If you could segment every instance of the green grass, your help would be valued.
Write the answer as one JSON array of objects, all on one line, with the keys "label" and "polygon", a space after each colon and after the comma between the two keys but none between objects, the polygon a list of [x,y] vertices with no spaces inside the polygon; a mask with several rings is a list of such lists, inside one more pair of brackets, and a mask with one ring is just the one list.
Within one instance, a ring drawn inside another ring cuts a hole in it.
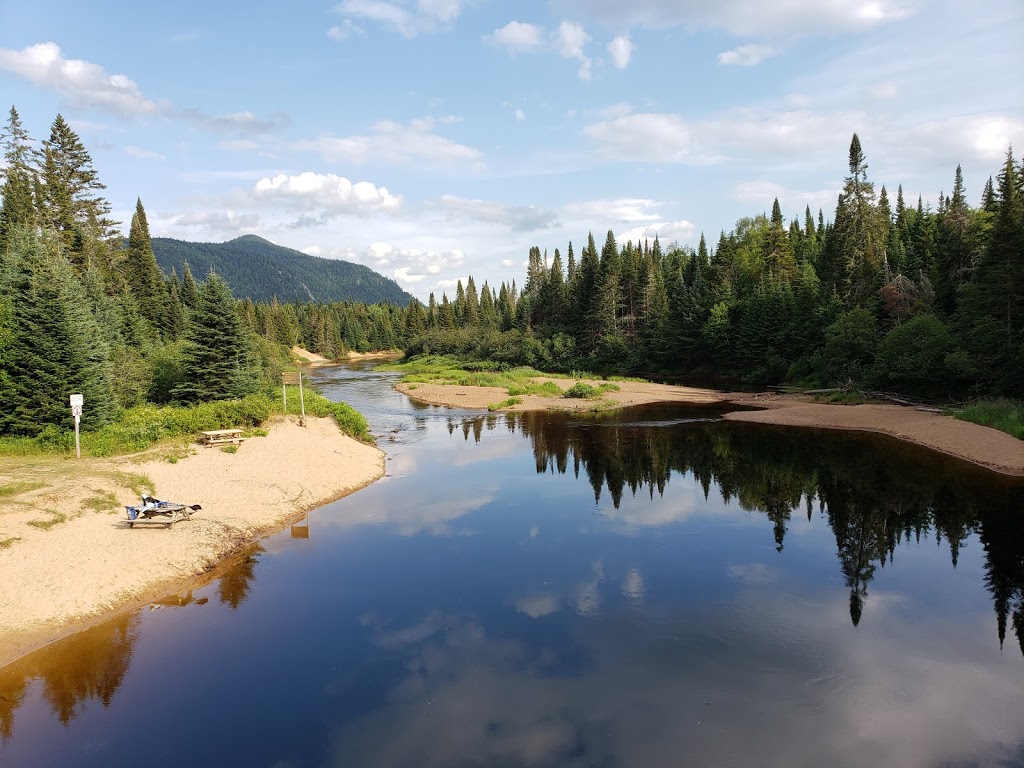
[{"label": "green grass", "polygon": [[[91,432],[82,432],[81,447],[83,456],[104,457],[138,453],[163,440],[178,438],[190,441],[201,431],[241,427],[248,430],[258,429],[271,416],[284,413],[282,400],[266,394],[255,394],[236,400],[217,401],[188,406],[160,406],[149,404],[125,410],[117,420]],[[74,432],[49,424],[37,437],[0,437],[0,457],[61,454],[74,455]],[[333,417],[344,433],[365,442],[373,442],[365,419],[347,404],[332,402],[310,388],[305,388],[304,395],[306,413],[313,416]],[[288,387],[288,413],[298,413],[300,406],[298,387]],[[172,462],[186,454],[179,454],[177,458],[167,457]]]},{"label": "green grass", "polygon": [[8,538],[0,539],[0,550],[6,549],[10,547],[15,543],[22,539],[19,537],[10,537]]},{"label": "green grass", "polygon": [[155,491],[155,485],[151,479],[146,475],[141,473],[135,473],[117,472],[112,475],[113,480],[123,487],[133,492],[133,494],[141,498],[144,495],[152,495]]},{"label": "green grass", "polygon": [[510,397],[505,400],[499,402],[488,404],[487,409],[492,412],[505,408],[521,404],[522,400],[518,397]]},{"label": "green grass", "polygon": [[564,397],[569,398],[590,399],[599,397],[604,394],[611,391],[619,391],[620,387],[613,383],[605,382],[596,387],[581,381],[579,381],[564,393]]},{"label": "green grass", "polygon": [[1005,399],[991,399],[978,401],[958,411],[946,411],[959,419],[990,427],[1007,433],[1019,439],[1024,440],[1024,402]]},{"label": "green grass", "polygon": [[864,404],[866,400],[863,394],[857,391],[843,391],[839,392],[821,394],[814,397],[814,401],[829,404],[852,405]]},{"label": "green grass", "polygon": [[227,445],[221,446],[221,451],[229,454],[233,454],[237,453],[238,449],[238,445],[231,444],[233,445]]},{"label": "green grass", "polygon": [[537,383],[530,381],[525,381],[508,387],[508,394],[513,397],[524,395],[534,395],[542,397],[562,397],[563,391],[556,383],[549,381],[541,383]]},{"label": "green grass", "polygon": [[54,527],[67,521],[68,517],[65,513],[54,510],[45,510],[52,517],[48,520],[42,520],[40,519],[28,521],[26,524],[41,530],[47,531]]},{"label": "green grass", "polygon": [[34,481],[17,481],[9,483],[0,486],[0,498],[7,498],[44,487],[45,483]]},{"label": "green grass", "polygon": [[97,491],[94,489],[95,495],[88,498],[82,502],[82,506],[97,512],[103,512],[111,510],[116,510],[119,506],[118,501],[114,493],[109,491]]}]

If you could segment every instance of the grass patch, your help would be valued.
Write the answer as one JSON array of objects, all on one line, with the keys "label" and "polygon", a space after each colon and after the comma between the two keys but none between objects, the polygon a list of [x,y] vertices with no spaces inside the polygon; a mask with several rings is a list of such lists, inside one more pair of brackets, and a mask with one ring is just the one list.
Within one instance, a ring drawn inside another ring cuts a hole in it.
[{"label": "grass patch", "polygon": [[54,527],[67,521],[68,517],[65,513],[54,510],[45,510],[51,517],[47,520],[40,519],[28,521],[26,524],[41,530],[47,531]]},{"label": "grass patch", "polygon": [[269,430],[265,428],[261,427],[255,427],[248,431],[244,434],[248,437],[265,437],[269,435]]},{"label": "grass patch", "polygon": [[14,482],[0,485],[0,498],[9,498],[29,491],[36,490],[45,486],[45,483],[36,481],[16,481]]},{"label": "grass patch", "polygon": [[518,397],[510,397],[505,400],[499,402],[488,404],[487,409],[492,412],[505,408],[521,404],[522,399]]},{"label": "grass patch", "polygon": [[94,489],[95,495],[88,498],[83,501],[82,506],[95,512],[103,512],[111,510],[116,510],[120,506],[114,493],[110,491],[101,491]]},{"label": "grass patch", "polygon": [[7,549],[17,542],[22,539],[19,537],[10,537],[8,538],[0,539],[0,551]]},{"label": "grass patch", "polygon": [[563,391],[556,383],[549,381],[538,383],[530,381],[525,381],[508,387],[508,394],[513,397],[524,395],[534,395],[542,397],[562,397]]},{"label": "grass patch", "polygon": [[851,405],[857,405],[864,404],[867,400],[861,392],[855,391],[843,391],[839,392],[829,393],[814,395],[815,402],[830,404]]},{"label": "grass patch", "polygon": [[648,383],[650,383],[649,380],[641,377],[629,376],[613,376],[615,375],[606,377],[608,381],[617,382]]},{"label": "grass patch", "polygon": [[604,394],[611,391],[619,391],[620,387],[614,383],[604,382],[598,386],[594,386],[581,381],[579,381],[565,392],[563,396],[567,398],[590,399],[599,397]]},{"label": "grass patch", "polygon": [[225,445],[221,446],[220,450],[225,453],[232,454],[237,453],[238,449],[238,445],[233,444],[231,445]]},{"label": "grass patch", "polygon": [[134,473],[118,472],[112,474],[111,478],[122,487],[132,491],[133,494],[141,498],[144,495],[152,495],[155,491],[155,486],[153,482],[147,475],[140,473]]},{"label": "grass patch", "polygon": [[958,411],[947,412],[959,419],[996,429],[1007,433],[1019,439],[1024,440],[1024,402],[1005,399],[990,399],[976,402]]}]

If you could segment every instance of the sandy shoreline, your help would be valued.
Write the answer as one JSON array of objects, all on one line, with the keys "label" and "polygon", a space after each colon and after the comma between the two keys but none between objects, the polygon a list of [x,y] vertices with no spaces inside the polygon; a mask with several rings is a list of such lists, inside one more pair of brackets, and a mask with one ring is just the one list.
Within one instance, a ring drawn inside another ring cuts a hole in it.
[{"label": "sandy shoreline", "polygon": [[[818,403],[806,397],[773,393],[737,393],[649,383],[615,382],[620,391],[606,393],[600,401],[523,396],[521,404],[505,409],[514,411],[545,410],[577,412],[594,410],[595,406],[611,408],[665,402],[689,403],[696,405],[736,405],[760,410],[735,411],[725,415],[726,419],[751,423],[871,432],[892,436],[1006,475],[1024,476],[1024,442],[997,430],[945,416],[895,405],[869,404],[847,406]],[[419,383],[396,385],[396,389],[419,401],[436,405],[484,409],[507,398],[506,390],[500,388]],[[573,380],[541,378],[535,381],[553,381],[564,390],[573,384]],[[593,386],[602,382],[590,381]]]},{"label": "sandy shoreline", "polygon": [[[261,537],[288,524],[304,512],[366,486],[384,474],[384,453],[341,434],[332,419],[307,418],[306,428],[289,418],[272,424],[266,437],[249,438],[234,455],[215,448],[196,447],[172,464],[159,450],[120,459],[49,460],[0,468],[0,485],[20,483],[28,488],[0,506],[0,540],[11,542],[0,550],[0,666],[54,640],[122,610],[174,591]],[[156,497],[204,507],[189,521],[177,523],[169,530],[163,526],[128,529],[122,505],[139,503],[130,486],[139,483],[141,475],[152,482]],[[37,522],[59,520],[58,512],[69,518],[43,530]]]}]

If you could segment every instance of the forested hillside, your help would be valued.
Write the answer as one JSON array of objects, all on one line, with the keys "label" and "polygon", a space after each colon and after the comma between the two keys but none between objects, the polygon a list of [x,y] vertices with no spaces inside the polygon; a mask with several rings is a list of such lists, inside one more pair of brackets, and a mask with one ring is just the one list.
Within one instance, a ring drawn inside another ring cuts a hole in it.
[{"label": "forested hillside", "polygon": [[[697,250],[654,242],[618,243],[610,230],[600,249],[591,234],[582,250],[530,250],[527,282],[520,293],[514,285],[458,284],[456,296],[410,306],[404,322],[409,354],[430,352],[552,369],[626,373],[729,376],[759,384],[793,382],[886,389],[940,399],[999,394],[1018,398],[1024,395],[1024,211],[1021,170],[1010,151],[995,176],[984,181],[978,205],[971,205],[959,166],[951,174],[951,194],[940,193],[937,210],[905,198],[899,185],[894,197],[869,179],[866,156],[855,133],[848,154],[848,172],[831,221],[807,209],[787,222],[776,199],[770,213],[743,218],[711,248],[702,237]],[[303,342],[316,347],[317,339],[304,335]]]},{"label": "forested hillside", "polygon": [[184,264],[188,263],[194,275],[204,276],[212,271],[224,278],[238,298],[248,297],[257,302],[271,301],[275,296],[281,301],[318,302],[351,301],[372,304],[384,302],[405,305],[412,299],[397,283],[364,266],[340,260],[320,258],[274,244],[255,235],[246,235],[224,243],[193,243],[167,238],[153,238],[152,245],[158,264],[165,274],[183,274]]},{"label": "forested hillside", "polygon": [[[941,399],[989,395],[1024,396],[1024,173],[1008,150],[1004,164],[984,184],[978,205],[971,205],[959,167],[951,175],[951,195],[940,194],[936,211],[873,184],[857,134],[851,142],[846,181],[831,220],[807,210],[787,223],[777,199],[770,213],[743,218],[711,248],[702,237],[698,249],[658,242],[618,243],[610,230],[599,250],[592,235],[580,252],[531,248],[526,285],[458,283],[455,296],[408,304],[237,298],[231,293],[265,295],[229,284],[247,265],[261,291],[274,284],[278,256],[313,258],[249,237],[216,246],[175,245],[181,268],[165,275],[158,265],[143,203],[138,200],[125,243],[88,153],[66,121],[58,115],[46,140],[33,144],[13,107],[0,139],[5,158],[0,215],[0,433],[49,439],[71,426],[68,393],[85,394],[84,427],[99,427],[133,406],[148,403],[192,403],[241,397],[276,384],[289,345],[299,344],[333,358],[347,352],[404,347],[410,353],[443,353],[505,365],[528,364],[543,369],[667,375],[709,374],[760,383],[798,382],[881,388]],[[298,269],[287,278],[319,292]],[[200,258],[211,251],[222,257],[215,263]]]}]

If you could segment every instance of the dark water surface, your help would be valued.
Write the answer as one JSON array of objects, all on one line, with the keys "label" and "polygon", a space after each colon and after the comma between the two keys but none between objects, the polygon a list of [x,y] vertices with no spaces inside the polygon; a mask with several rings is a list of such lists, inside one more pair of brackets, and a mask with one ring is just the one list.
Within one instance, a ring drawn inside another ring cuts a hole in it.
[{"label": "dark water surface", "polygon": [[270,537],[214,582],[97,626],[0,670],[0,766],[21,766],[552,766],[1024,766],[1024,487],[885,440],[718,422],[710,412],[652,406],[594,418],[489,415],[413,405],[389,388],[393,377],[355,366],[318,372],[324,393],[360,408],[389,456],[387,477],[366,490],[318,510],[298,526]]}]

